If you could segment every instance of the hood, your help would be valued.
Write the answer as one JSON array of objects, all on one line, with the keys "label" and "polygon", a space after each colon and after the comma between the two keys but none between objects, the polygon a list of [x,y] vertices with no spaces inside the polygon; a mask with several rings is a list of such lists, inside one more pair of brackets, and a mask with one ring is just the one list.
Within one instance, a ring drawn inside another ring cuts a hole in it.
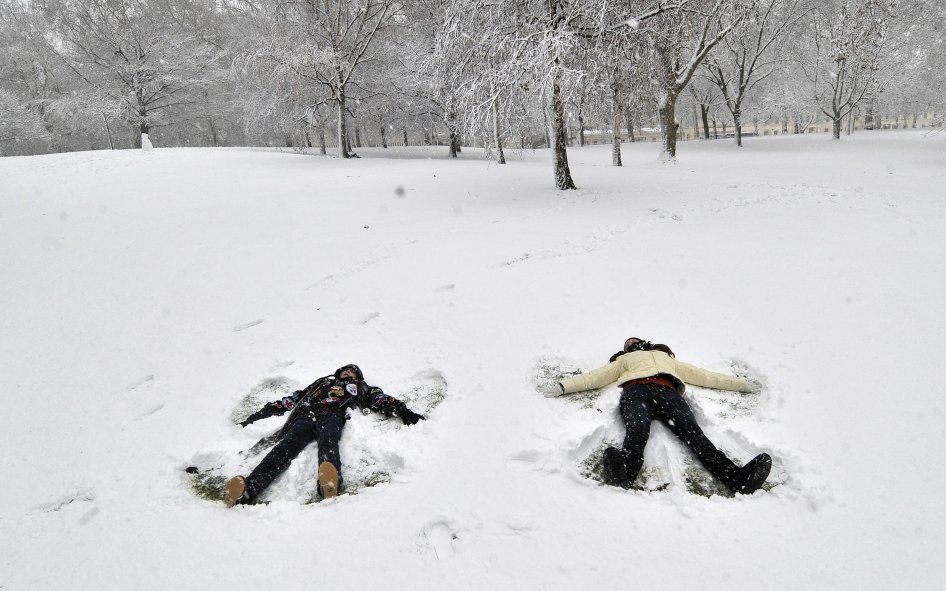
[{"label": "hood", "polygon": [[337,379],[340,377],[341,373],[347,369],[352,369],[356,375],[358,381],[363,383],[364,379],[363,374],[361,370],[357,365],[353,364],[348,364],[338,368],[335,372],[333,376]]}]

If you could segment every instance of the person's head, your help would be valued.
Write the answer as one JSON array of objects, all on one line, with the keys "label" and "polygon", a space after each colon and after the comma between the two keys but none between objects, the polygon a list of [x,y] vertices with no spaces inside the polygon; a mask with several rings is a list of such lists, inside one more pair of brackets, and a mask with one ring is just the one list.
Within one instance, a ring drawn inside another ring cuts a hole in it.
[{"label": "person's head", "polygon": [[348,364],[337,369],[334,375],[336,379],[346,379],[359,381],[359,382],[364,380],[362,372],[358,366],[354,364]]},{"label": "person's head", "polygon": [[644,350],[646,351],[657,350],[665,353],[671,357],[675,357],[673,351],[666,345],[657,343],[657,344],[638,337],[631,337],[624,342],[623,353],[630,353],[636,351]]},{"label": "person's head", "polygon": [[624,342],[623,349],[624,353],[628,353],[639,350],[649,350],[651,345],[649,341],[636,337],[630,337]]}]

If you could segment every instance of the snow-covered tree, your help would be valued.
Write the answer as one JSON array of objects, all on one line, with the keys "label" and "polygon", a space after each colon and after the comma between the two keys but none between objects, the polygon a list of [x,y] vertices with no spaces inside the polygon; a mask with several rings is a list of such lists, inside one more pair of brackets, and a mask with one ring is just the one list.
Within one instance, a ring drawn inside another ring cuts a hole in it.
[{"label": "snow-covered tree", "polygon": [[678,128],[676,117],[676,102],[710,52],[746,17],[747,7],[753,3],[737,0],[696,0],[663,12],[644,27],[651,37],[653,55],[658,72],[660,88],[659,109],[661,124],[664,136],[664,154],[668,159],[675,160]]},{"label": "snow-covered tree", "polygon": [[882,91],[881,80],[878,74],[887,64],[886,49],[889,43],[888,31],[892,20],[896,17],[897,0],[823,0],[812,13],[808,31],[810,36],[809,55],[802,63],[812,88],[814,102],[820,111],[832,121],[834,139],[840,138],[844,118],[850,115],[859,105]]},{"label": "snow-covered tree", "polygon": [[219,50],[204,39],[191,25],[189,12],[209,9],[189,0],[51,0],[45,4],[45,13],[53,32],[49,44],[82,82],[59,105],[60,112],[77,117],[115,117],[133,128],[134,146],[140,147],[142,133],[147,133],[154,127],[174,123],[183,118],[181,108],[193,104],[207,87],[215,82],[217,73],[213,67]]},{"label": "snow-covered tree", "polygon": [[780,51],[791,27],[796,24],[800,13],[805,8],[799,0],[759,0],[748,11],[746,16],[721,43],[717,51],[706,60],[705,66],[711,80],[716,85],[733,120],[736,145],[742,147],[743,109],[747,96],[760,84],[778,72],[778,67],[783,60]]}]

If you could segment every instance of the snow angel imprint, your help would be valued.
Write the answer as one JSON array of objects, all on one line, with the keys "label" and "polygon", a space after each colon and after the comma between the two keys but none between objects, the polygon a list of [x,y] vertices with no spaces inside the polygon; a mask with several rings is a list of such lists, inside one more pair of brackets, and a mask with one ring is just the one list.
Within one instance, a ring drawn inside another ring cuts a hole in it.
[{"label": "snow angel imprint", "polygon": [[290,396],[269,403],[240,423],[244,427],[254,421],[292,411],[276,437],[279,441],[248,476],[236,476],[227,481],[224,501],[228,508],[240,503],[250,503],[271,484],[310,443],[317,441],[319,461],[318,474],[318,492],[324,498],[336,497],[341,486],[339,443],[347,418],[347,409],[354,407],[376,411],[388,416],[397,416],[404,424],[412,425],[425,418],[409,409],[404,402],[387,395],[380,388],[366,384],[359,366],[347,365],[338,369],[333,375],[320,378],[304,389],[293,392]]},{"label": "snow angel imprint", "polygon": [[676,360],[673,351],[667,346],[632,337],[625,342],[623,350],[613,355],[607,365],[587,373],[563,378],[557,385],[556,396],[600,388],[615,382],[621,386],[620,412],[626,431],[622,448],[608,447],[604,454],[604,472],[609,484],[626,487],[635,480],[643,465],[645,446],[649,437],[651,422],[659,419],[691,450],[706,469],[716,478],[736,493],[751,494],[762,486],[771,471],[772,458],[764,452],[740,468],[713,444],[705,435],[683,395],[686,384],[721,390],[747,392],[751,389],[746,379],[712,372]]}]

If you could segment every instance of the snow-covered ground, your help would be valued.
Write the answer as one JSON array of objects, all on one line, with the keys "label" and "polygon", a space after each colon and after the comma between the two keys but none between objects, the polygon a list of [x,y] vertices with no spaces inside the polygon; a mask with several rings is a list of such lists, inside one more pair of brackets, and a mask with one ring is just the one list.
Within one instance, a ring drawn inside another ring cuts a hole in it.
[{"label": "snow-covered ground", "polygon": [[[946,540],[946,429],[942,369],[946,364],[946,137],[915,132],[887,132],[830,142],[825,136],[748,139],[742,151],[726,143],[684,143],[678,165],[658,163],[657,144],[624,145],[624,168],[612,168],[607,145],[569,151],[579,192],[554,191],[547,151],[509,153],[510,164],[498,167],[468,148],[458,162],[443,158],[444,149],[364,150],[358,161],[252,150],[162,149],[0,159],[0,590],[25,589],[641,589],[937,589],[943,584]],[[662,429],[654,428],[647,464],[672,485],[659,491],[616,489],[587,478],[589,455],[620,436],[614,388],[591,400],[548,399],[536,392],[535,379],[557,368],[599,366],[630,335],[668,343],[682,360],[727,373],[739,364],[767,383],[753,400],[693,388],[687,395],[710,433],[742,461],[765,449],[777,457],[772,489],[746,497],[700,496],[683,484],[686,456]],[[445,397],[417,427],[356,415],[342,440],[346,475],[380,474],[378,484],[328,502],[310,503],[311,451],[275,484],[268,504],[227,510],[194,494],[186,465],[232,470],[253,465],[237,454],[281,423],[277,417],[242,430],[229,421],[248,398],[312,380],[349,361],[361,364],[370,382],[409,397],[413,382],[446,384]]]}]

